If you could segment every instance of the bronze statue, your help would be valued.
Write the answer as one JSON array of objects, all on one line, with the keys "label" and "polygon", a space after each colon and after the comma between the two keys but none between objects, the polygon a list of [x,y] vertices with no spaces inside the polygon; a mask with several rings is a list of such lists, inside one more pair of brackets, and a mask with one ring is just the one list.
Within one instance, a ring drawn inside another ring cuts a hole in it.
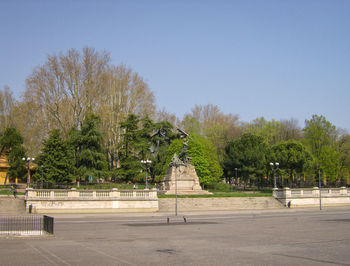
[{"label": "bronze statue", "polygon": [[188,143],[189,139],[192,139],[189,134],[182,130],[178,128],[176,129],[180,132],[180,137],[183,138],[183,147],[181,152],[179,156],[179,159],[185,164],[190,164],[192,158],[187,156],[187,151]]}]

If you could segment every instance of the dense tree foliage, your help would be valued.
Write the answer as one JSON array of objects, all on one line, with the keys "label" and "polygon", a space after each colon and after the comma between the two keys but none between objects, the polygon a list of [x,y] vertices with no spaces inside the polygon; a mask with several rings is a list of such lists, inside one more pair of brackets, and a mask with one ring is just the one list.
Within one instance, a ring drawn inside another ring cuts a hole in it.
[{"label": "dense tree foliage", "polygon": [[[86,47],[80,51],[73,49],[54,55],[49,55],[44,63],[34,69],[26,81],[26,89],[20,100],[14,99],[10,88],[6,86],[0,92],[0,133],[4,134],[6,128],[17,128],[28,153],[37,158],[53,130],[58,129],[61,133],[60,137],[72,147],[75,161],[73,168],[74,175],[77,180],[92,176],[96,179],[102,177],[127,182],[138,182],[144,180],[143,167],[140,161],[146,159],[153,160],[149,170],[153,181],[160,181],[163,176],[170,154],[181,149],[181,143],[174,128],[179,127],[194,136],[191,150],[202,183],[209,183],[221,176],[234,178],[236,171],[245,184],[260,185],[271,185],[271,169],[268,164],[271,161],[281,161],[277,174],[288,184],[301,179],[310,186],[317,182],[319,168],[326,185],[341,185],[350,184],[349,135],[333,125],[323,115],[313,115],[310,119],[305,121],[305,128],[300,128],[296,119],[267,121],[263,116],[249,123],[241,122],[237,114],[225,114],[215,105],[197,105],[180,120],[176,115],[168,113],[165,109],[157,110],[153,93],[140,75],[125,65],[113,65],[108,52],[99,52],[92,48]],[[23,166],[19,158],[24,154],[24,148],[19,144],[8,157],[12,168],[7,174],[20,177]]]},{"label": "dense tree foliage", "polygon": [[341,156],[340,161],[341,165],[340,174],[340,178],[341,182],[345,182],[343,184],[343,186],[346,181],[346,180],[350,180],[350,135],[348,134],[343,136],[342,136],[339,141],[339,152]]},{"label": "dense tree foliage", "polygon": [[299,128],[295,119],[277,121],[273,120],[268,122],[263,116],[252,121],[252,123],[244,125],[244,132],[258,135],[264,137],[268,144],[272,145],[278,143],[282,141],[295,140],[299,140],[301,137],[301,129]]},{"label": "dense tree foliage", "polygon": [[279,162],[279,168],[283,171],[279,174],[283,177],[283,172],[286,172],[286,176],[284,176],[287,180],[286,184],[292,184],[297,182],[297,174],[300,182],[300,176],[311,166],[312,160],[312,156],[304,146],[302,143],[295,141],[287,141],[285,142],[281,142],[276,144],[271,147],[269,157],[270,162]]},{"label": "dense tree foliage", "polygon": [[340,172],[341,166],[341,155],[337,149],[338,133],[335,126],[330,123],[324,116],[313,115],[311,119],[305,121],[304,136],[304,141],[309,148],[314,158],[314,169],[322,168],[322,173],[327,180],[329,182],[333,183],[339,181],[340,177],[338,176]]},{"label": "dense tree foliage", "polygon": [[139,125],[140,121],[138,117],[134,114],[130,114],[126,120],[127,121],[121,122],[120,127],[123,129],[122,140],[120,143],[120,167],[117,172],[118,177],[126,181],[132,181],[136,179],[142,169],[142,166],[140,162],[143,158],[139,155],[138,147],[145,147],[140,143],[145,141],[141,140],[141,135],[139,129]]},{"label": "dense tree foliage", "polygon": [[314,155],[316,164],[320,165],[323,159],[323,154],[324,150],[328,147],[334,147],[336,143],[337,139],[337,132],[336,127],[326,120],[324,116],[312,115],[312,119],[304,121],[306,125],[304,129],[304,139],[305,143],[309,146],[312,153]]},{"label": "dense tree foliage", "polygon": [[[192,158],[192,163],[195,167],[200,183],[206,185],[210,184],[214,182],[218,182],[220,177],[222,176],[222,169],[219,163],[218,157],[215,152],[215,146],[208,140],[201,136],[191,135],[191,138],[188,144],[188,150],[187,152],[188,156]],[[167,151],[167,164],[164,165],[164,174],[168,164],[169,164],[172,157],[175,153],[180,154],[183,146],[183,139],[177,139],[172,142]]]},{"label": "dense tree foliage", "polygon": [[99,117],[93,114],[89,114],[84,120],[80,130],[73,129],[71,136],[72,136],[71,141],[73,147],[75,151],[76,164],[76,172],[79,178],[86,180],[91,177],[94,180],[98,180],[107,176],[107,156],[103,146],[103,136],[102,132],[98,129],[99,121]]},{"label": "dense tree foliage", "polygon": [[120,143],[120,167],[114,170],[115,176],[123,180],[137,182],[144,179],[140,174],[144,167],[141,163],[141,160],[151,160],[150,174],[153,181],[155,180],[160,181],[163,171],[164,164],[166,163],[166,151],[172,140],[177,139],[177,134],[173,132],[173,127],[168,121],[163,121],[155,123],[147,116],[141,118],[131,113],[126,120],[120,125],[123,130],[122,139]]},{"label": "dense tree foliage", "polygon": [[10,168],[8,168],[5,182],[6,184],[7,180],[12,181],[17,177],[20,178],[24,177],[25,173],[25,168],[24,168],[22,159],[25,155],[25,150],[23,146],[23,138],[16,128],[6,128],[0,140],[1,154],[5,154],[7,156]]},{"label": "dense tree foliage", "polygon": [[248,133],[244,133],[240,138],[233,140],[227,144],[225,150],[224,169],[226,176],[234,177],[236,167],[239,175],[246,184],[251,181],[256,183],[261,184],[263,178],[266,172],[267,162],[267,153],[268,145],[263,137]]},{"label": "dense tree foliage", "polygon": [[74,177],[74,163],[73,150],[69,143],[61,138],[61,133],[58,129],[51,131],[48,139],[44,141],[42,150],[40,154],[36,159],[36,162],[38,166],[34,175],[34,179],[38,182],[42,182],[46,184],[51,184],[55,183],[60,184],[68,183],[72,181]]}]

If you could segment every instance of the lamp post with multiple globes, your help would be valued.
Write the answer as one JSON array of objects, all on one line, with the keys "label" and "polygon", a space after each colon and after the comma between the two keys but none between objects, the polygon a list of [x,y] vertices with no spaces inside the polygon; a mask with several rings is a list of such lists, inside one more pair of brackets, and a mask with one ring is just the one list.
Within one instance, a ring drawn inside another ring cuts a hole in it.
[{"label": "lamp post with multiple globes", "polygon": [[23,161],[28,163],[27,168],[27,183],[26,187],[29,188],[30,176],[30,162],[34,161],[35,159],[36,158],[27,157],[23,157],[22,160]]},{"label": "lamp post with multiple globes", "polygon": [[270,162],[270,166],[271,166],[273,170],[274,184],[274,189],[278,188],[277,187],[276,172],[279,166],[279,163],[277,162]]},{"label": "lamp post with multiple globes", "polygon": [[145,188],[148,189],[148,180],[147,173],[149,168],[148,167],[152,162],[153,161],[146,159],[148,160],[141,160],[141,163],[145,165]]}]

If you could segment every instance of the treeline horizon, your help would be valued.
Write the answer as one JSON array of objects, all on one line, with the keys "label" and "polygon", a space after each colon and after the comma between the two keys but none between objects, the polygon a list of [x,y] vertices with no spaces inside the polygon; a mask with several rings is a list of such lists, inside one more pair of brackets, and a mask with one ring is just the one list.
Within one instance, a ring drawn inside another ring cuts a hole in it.
[{"label": "treeline horizon", "polygon": [[[26,88],[20,100],[14,98],[11,89],[6,86],[0,92],[0,133],[3,134],[7,128],[16,128],[23,138],[24,146],[28,155],[34,157],[39,155],[53,130],[59,130],[63,140],[68,139],[72,128],[81,129],[84,120],[90,114],[96,115],[99,121],[98,129],[102,134],[102,146],[106,152],[110,167],[118,168],[121,164],[124,137],[127,130],[124,125],[133,114],[138,120],[138,130],[142,130],[146,126],[141,123],[146,116],[153,123],[169,122],[174,132],[177,126],[192,135],[201,136],[212,144],[215,149],[218,163],[222,167],[224,175],[232,177],[233,173],[227,167],[243,169],[249,161],[243,162],[244,160],[228,163],[228,146],[246,134],[257,136],[269,147],[275,146],[284,142],[293,141],[307,150],[313,158],[308,167],[308,171],[302,167],[295,167],[295,174],[289,174],[288,179],[293,180],[293,175],[309,175],[317,168],[327,168],[327,175],[335,177],[328,179],[338,183],[342,180],[348,180],[350,167],[349,148],[350,138],[346,130],[337,128],[322,115],[314,115],[305,121],[305,126],[301,128],[297,119],[267,120],[263,117],[259,117],[250,122],[240,121],[238,114],[224,114],[218,106],[210,104],[204,105],[197,105],[181,119],[163,109],[158,109],[155,103],[154,94],[143,79],[138,73],[124,65],[113,65],[108,52],[99,52],[92,48],[87,47],[81,50],[71,49],[66,52],[48,56],[46,61],[35,68],[26,80]],[[253,176],[252,180],[256,180],[270,178],[267,167],[244,172],[246,183]],[[148,134],[156,134],[150,130]],[[273,159],[265,156],[265,160]],[[328,161],[335,161],[332,165]]]}]

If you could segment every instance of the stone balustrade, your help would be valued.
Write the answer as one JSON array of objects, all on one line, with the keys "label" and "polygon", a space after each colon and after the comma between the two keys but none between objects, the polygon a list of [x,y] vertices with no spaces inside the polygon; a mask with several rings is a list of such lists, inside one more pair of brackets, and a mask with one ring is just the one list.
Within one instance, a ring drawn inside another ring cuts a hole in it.
[{"label": "stone balustrade", "polygon": [[27,194],[26,199],[61,199],[70,200],[74,199],[83,200],[87,200],[96,199],[94,200],[103,199],[114,199],[125,200],[136,199],[134,200],[143,199],[157,199],[157,189],[147,190],[119,190],[114,188],[111,190],[78,190],[74,188],[66,190],[58,189],[60,190],[35,189],[27,188]]},{"label": "stone balustrade", "polygon": [[[286,187],[282,189],[273,189],[273,196],[281,202],[286,206],[293,207],[306,207],[315,206],[319,205],[320,191],[318,187],[309,188],[291,189]],[[350,189],[345,187],[339,188],[321,188],[321,201],[323,205],[327,206],[335,206],[350,205]]]},{"label": "stone balustrade", "polygon": [[58,190],[36,189],[27,188],[26,197],[26,210],[38,213],[61,212],[96,212],[147,211],[158,211],[158,202],[157,191],[156,189],[148,190],[119,190],[115,188],[110,190],[78,190],[74,188],[65,190],[60,189]]}]

